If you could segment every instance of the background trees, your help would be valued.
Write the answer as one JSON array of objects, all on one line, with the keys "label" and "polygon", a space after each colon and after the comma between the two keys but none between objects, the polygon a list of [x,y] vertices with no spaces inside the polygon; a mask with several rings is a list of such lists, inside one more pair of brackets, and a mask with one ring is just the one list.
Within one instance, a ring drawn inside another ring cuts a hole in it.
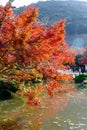
[{"label": "background trees", "polygon": [[80,61],[82,64],[87,65],[87,47],[85,47],[85,52],[84,50],[83,56]]}]

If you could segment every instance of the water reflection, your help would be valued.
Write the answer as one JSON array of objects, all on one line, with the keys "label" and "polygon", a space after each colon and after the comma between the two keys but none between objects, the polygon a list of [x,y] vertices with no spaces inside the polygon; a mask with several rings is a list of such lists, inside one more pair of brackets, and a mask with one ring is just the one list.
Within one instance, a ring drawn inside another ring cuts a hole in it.
[{"label": "water reflection", "polygon": [[[41,106],[35,107],[31,107],[27,105],[26,105],[17,111],[17,110],[8,117],[12,119],[12,121],[10,120],[9,122],[5,119],[3,124],[1,124],[0,129],[1,130],[87,130],[87,94],[86,89],[85,91],[79,92],[69,93],[57,95],[52,99],[46,96],[43,96],[42,103],[41,101]],[[14,117],[16,118],[13,118]]]},{"label": "water reflection", "polygon": [[[1,126],[2,130],[6,130],[10,129],[15,130],[26,130],[24,129],[29,130],[42,130],[43,124],[43,122],[47,119],[53,118],[57,115],[59,110],[63,110],[66,106],[69,98],[66,94],[62,94],[62,96],[61,98],[61,93],[60,95],[56,95],[52,100],[49,96],[43,96],[41,104],[41,106],[35,107],[33,107],[26,105],[20,110],[21,109],[17,110],[11,112],[13,113],[9,113],[9,112],[4,109],[5,114],[6,114],[3,118],[3,122],[1,122]],[[8,106],[9,108],[9,104],[8,102]],[[7,118],[6,120],[6,116],[8,116]],[[12,104],[14,104],[13,101]],[[7,102],[6,103],[7,105]],[[10,114],[10,117],[9,115]]]}]

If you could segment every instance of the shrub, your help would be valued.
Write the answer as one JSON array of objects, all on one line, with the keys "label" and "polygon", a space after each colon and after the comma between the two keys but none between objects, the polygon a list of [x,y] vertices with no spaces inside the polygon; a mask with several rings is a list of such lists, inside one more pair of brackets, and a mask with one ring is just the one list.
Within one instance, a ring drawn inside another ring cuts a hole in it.
[{"label": "shrub", "polygon": [[74,79],[75,83],[81,83],[87,78],[87,74],[80,74],[80,75],[75,77]]},{"label": "shrub", "polygon": [[15,86],[16,85],[11,82],[8,83],[8,82],[1,80],[0,83],[0,100],[5,100],[11,98],[11,94],[12,92],[14,93],[19,89]]}]

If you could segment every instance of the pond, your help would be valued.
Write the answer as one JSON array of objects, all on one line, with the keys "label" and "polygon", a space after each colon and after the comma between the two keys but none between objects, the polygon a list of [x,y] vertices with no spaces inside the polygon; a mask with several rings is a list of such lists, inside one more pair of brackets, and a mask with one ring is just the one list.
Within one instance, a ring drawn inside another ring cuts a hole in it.
[{"label": "pond", "polygon": [[61,94],[56,95],[53,99],[48,98],[50,97],[45,96],[44,95],[41,104],[41,106],[33,107],[26,104],[27,105],[25,105],[23,100],[22,100],[19,95],[18,97],[16,96],[15,100],[12,99],[8,101],[0,102],[0,130],[87,130],[87,92],[86,92],[87,90],[84,90],[76,92],[77,91],[75,91],[67,93],[61,95]]}]

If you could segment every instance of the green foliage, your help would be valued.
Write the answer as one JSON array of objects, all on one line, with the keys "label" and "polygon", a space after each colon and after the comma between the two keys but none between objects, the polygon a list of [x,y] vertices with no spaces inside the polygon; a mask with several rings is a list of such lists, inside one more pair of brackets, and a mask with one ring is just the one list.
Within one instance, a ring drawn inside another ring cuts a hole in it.
[{"label": "green foliage", "polygon": [[75,77],[74,79],[75,83],[82,83],[86,78],[87,80],[87,74],[80,74],[80,75]]}]

